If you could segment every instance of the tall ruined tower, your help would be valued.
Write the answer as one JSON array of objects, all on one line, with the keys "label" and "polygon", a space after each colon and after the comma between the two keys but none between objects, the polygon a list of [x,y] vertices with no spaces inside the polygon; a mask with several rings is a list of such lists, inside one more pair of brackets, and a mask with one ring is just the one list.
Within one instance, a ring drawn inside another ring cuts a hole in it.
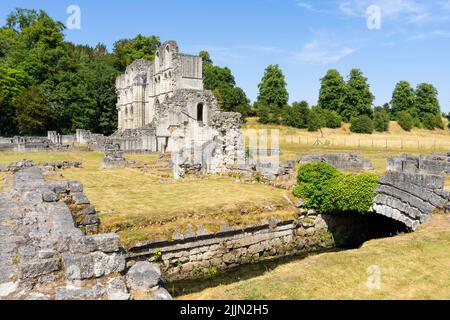
[{"label": "tall ruined tower", "polygon": [[116,81],[116,87],[118,98],[117,106],[118,114],[118,127],[119,131],[130,129],[140,129],[150,124],[154,120],[156,106],[163,105],[179,90],[186,89],[203,91],[203,79],[202,75],[203,69],[201,57],[180,53],[176,41],[167,41],[156,52],[154,61],[148,61],[141,59],[135,61],[127,67],[125,73],[119,76]]}]

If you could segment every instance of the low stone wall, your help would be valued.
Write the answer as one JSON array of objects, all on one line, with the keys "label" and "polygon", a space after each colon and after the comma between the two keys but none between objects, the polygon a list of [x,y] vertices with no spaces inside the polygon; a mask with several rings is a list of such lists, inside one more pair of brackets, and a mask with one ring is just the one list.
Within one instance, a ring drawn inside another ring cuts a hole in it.
[{"label": "low stone wall", "polygon": [[336,153],[334,154],[312,155],[305,156],[299,159],[299,163],[302,164],[313,162],[325,162],[334,166],[343,171],[354,169],[359,170],[369,171],[373,169],[372,163],[368,160],[364,159],[357,155],[345,153]]},{"label": "low stone wall", "polygon": [[431,160],[430,156],[422,156],[418,157],[403,156],[388,159],[387,174],[380,178],[380,184],[377,191],[378,193],[374,200],[373,211],[403,223],[413,230],[430,218],[434,209],[446,210],[450,210],[450,192],[444,189],[444,177],[439,174],[432,174],[437,172],[441,173],[445,165],[438,163],[441,161]]},{"label": "low stone wall", "polygon": [[0,151],[19,152],[32,152],[52,150],[53,144],[51,141],[44,137],[21,137],[17,136],[12,138],[0,138]]},{"label": "low stone wall", "polygon": [[[161,274],[157,267],[149,264],[140,265],[127,271],[124,251],[120,246],[118,234],[96,234],[88,235],[76,226],[98,224],[98,220],[82,190],[82,185],[75,181],[45,181],[39,167],[25,165],[15,173],[11,192],[0,192],[0,299],[61,300],[85,300],[98,299],[125,300],[137,297],[152,299],[170,299],[170,296],[162,286]],[[85,213],[81,223],[73,218],[82,216],[81,211]],[[91,221],[86,225],[85,220]],[[92,224],[91,218],[95,220]]]},{"label": "low stone wall", "polygon": [[441,154],[414,156],[410,156],[406,155],[399,157],[393,157],[388,159],[388,165],[387,167],[389,171],[399,171],[413,173],[420,172],[424,173],[437,174],[450,174],[450,153],[446,154]]},{"label": "low stone wall", "polygon": [[289,220],[280,222],[274,221],[242,229],[218,232],[214,234],[208,234],[204,228],[200,227],[195,231],[189,230],[184,234],[177,234],[177,240],[171,241],[154,242],[134,247],[128,250],[127,255],[128,264],[132,264],[138,261],[150,261],[159,263],[161,270],[168,280],[173,281],[208,275],[216,271],[236,267],[240,265],[305,253],[316,252],[337,246],[357,244],[369,239],[374,235],[372,228],[375,224],[371,222],[371,218],[377,218],[376,215],[365,216],[361,215],[317,215],[312,210],[308,214],[300,214],[298,221]]}]

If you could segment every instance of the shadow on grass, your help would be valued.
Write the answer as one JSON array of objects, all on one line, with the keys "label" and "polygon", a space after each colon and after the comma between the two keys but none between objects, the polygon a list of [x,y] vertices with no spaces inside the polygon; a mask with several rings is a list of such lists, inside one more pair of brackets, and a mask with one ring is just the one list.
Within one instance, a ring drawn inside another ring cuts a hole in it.
[{"label": "shadow on grass", "polygon": [[176,298],[185,295],[196,293],[204,290],[208,288],[235,283],[240,281],[247,280],[260,276],[275,269],[281,265],[307,258],[307,257],[323,253],[336,252],[347,250],[347,248],[332,248],[309,253],[305,253],[292,256],[263,261],[251,264],[241,265],[227,270],[219,271],[214,276],[206,277],[201,277],[194,279],[181,280],[167,283],[166,287],[173,297]]}]

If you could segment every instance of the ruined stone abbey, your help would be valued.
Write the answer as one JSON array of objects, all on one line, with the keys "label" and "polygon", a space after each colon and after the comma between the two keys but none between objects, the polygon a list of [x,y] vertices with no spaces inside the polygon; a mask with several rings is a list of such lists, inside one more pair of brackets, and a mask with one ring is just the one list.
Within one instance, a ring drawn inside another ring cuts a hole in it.
[{"label": "ruined stone abbey", "polygon": [[224,113],[219,111],[216,100],[212,92],[203,88],[203,67],[201,57],[180,53],[176,41],[167,41],[156,52],[155,61],[138,60],[129,65],[124,73],[117,78],[116,87],[118,98],[117,106],[118,114],[118,130],[112,137],[114,143],[119,144],[123,150],[142,150],[154,152],[171,153],[176,175],[193,169],[205,172],[216,173],[237,166],[244,153],[241,128],[241,115],[237,113]]}]

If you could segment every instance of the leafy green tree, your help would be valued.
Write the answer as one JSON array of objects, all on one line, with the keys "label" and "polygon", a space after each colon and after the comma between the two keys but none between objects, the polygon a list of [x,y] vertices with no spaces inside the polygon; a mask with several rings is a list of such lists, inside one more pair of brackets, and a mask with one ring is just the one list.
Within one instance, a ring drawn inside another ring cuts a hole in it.
[{"label": "leafy green tree", "polygon": [[351,125],[350,130],[355,133],[372,134],[374,130],[374,127],[373,122],[369,116],[365,115],[360,115],[351,119]]},{"label": "leafy green tree", "polygon": [[384,132],[389,131],[390,119],[389,115],[385,108],[381,107],[377,107],[374,109],[373,118],[373,122],[375,131],[380,132]]},{"label": "leafy green tree", "polygon": [[425,114],[431,114],[436,115],[440,114],[440,105],[438,99],[438,91],[432,84],[422,83],[417,86],[416,91],[415,108],[420,119],[423,121]]},{"label": "leafy green tree", "polygon": [[450,111],[449,114],[446,116],[448,121],[448,127],[450,130]]},{"label": "leafy green tree", "polygon": [[326,110],[322,110],[322,117],[324,118],[325,122],[325,127],[330,128],[340,128],[342,125],[342,118],[336,111],[332,110],[328,110],[324,109]]},{"label": "leafy green tree", "polygon": [[203,67],[204,84],[204,88],[208,90],[215,90],[220,86],[224,84],[234,88],[236,84],[234,76],[232,74],[230,69],[226,67],[221,67],[210,64],[205,64]]},{"label": "leafy green tree", "polygon": [[340,114],[346,122],[347,121],[360,115],[366,115],[370,117],[372,116],[372,104],[375,98],[371,92],[370,87],[367,81],[368,80],[359,69],[352,69],[350,73],[346,88],[346,92],[343,105]]},{"label": "leafy green tree", "polygon": [[30,77],[23,71],[8,67],[0,63],[0,135],[8,136],[17,133],[16,111],[15,98],[19,95],[21,91],[29,85],[31,81]]},{"label": "leafy green tree", "polygon": [[324,127],[326,126],[326,122],[321,112],[321,109],[317,107],[312,107],[310,114],[309,112],[308,125],[308,131],[310,132],[314,132],[320,130]]},{"label": "leafy green tree", "polygon": [[[265,72],[260,84],[258,86],[259,90],[259,94],[256,102],[257,110],[264,109],[265,111],[269,110],[269,115],[268,119],[269,123],[280,123],[281,113],[288,104],[289,96],[286,86],[285,78],[281,70],[278,65],[269,65],[265,70]],[[258,114],[261,118],[260,112]]]},{"label": "leafy green tree", "polygon": [[341,111],[343,106],[343,102],[346,92],[346,84],[343,78],[337,70],[331,68],[327,73],[321,80],[321,86],[319,95],[318,106],[323,109],[329,110],[333,110],[337,112]]},{"label": "leafy green tree", "polygon": [[25,28],[28,27],[38,19],[39,13],[33,9],[29,9],[17,8],[7,16],[6,23],[6,27],[15,31],[19,32]]},{"label": "leafy green tree", "polygon": [[45,134],[47,128],[49,128],[52,116],[52,111],[42,95],[41,90],[38,86],[32,86],[27,89],[24,89],[15,99],[17,121],[20,134],[25,135],[32,135]]},{"label": "leafy green tree", "polygon": [[428,113],[426,113],[423,118],[423,119],[422,123],[425,128],[429,130],[433,130],[436,128],[444,129],[444,125],[440,113],[439,115]]},{"label": "leafy green tree", "polygon": [[295,102],[290,106],[286,107],[283,113],[282,118],[282,124],[293,127],[298,128],[307,128],[308,124],[308,119],[310,111],[308,102],[304,101],[299,102]]},{"label": "leafy green tree", "polygon": [[212,65],[213,63],[213,62],[208,51],[201,50],[203,51],[200,51],[199,55],[202,59],[204,65],[207,64]]},{"label": "leafy green tree", "polygon": [[405,111],[401,111],[397,113],[397,119],[398,123],[403,130],[407,131],[411,131],[414,126],[414,119],[412,115],[409,112]]},{"label": "leafy green tree", "polygon": [[115,42],[113,51],[115,56],[115,66],[119,71],[123,72],[129,64],[138,59],[154,60],[156,52],[158,48],[161,44],[159,37],[154,35],[149,37],[139,34],[134,38],[132,39],[122,39]]},{"label": "leafy green tree", "polygon": [[401,81],[397,83],[393,93],[391,103],[392,109],[391,111],[393,116],[396,117],[399,112],[403,111],[407,111],[412,115],[416,114],[415,109],[414,111],[415,105],[415,91],[407,81]]},{"label": "leafy green tree", "polygon": [[213,65],[212,59],[207,51],[200,51],[199,55],[203,61],[203,78],[204,88],[208,90],[212,90],[218,102],[219,107],[222,111],[229,112],[238,112],[242,114],[244,118],[249,115],[251,111],[250,102],[245,93],[242,89],[236,86],[235,79],[230,69],[226,67],[221,67]]},{"label": "leafy green tree", "polygon": [[217,99],[218,105],[221,111],[228,112],[237,112],[241,113],[244,118],[248,116],[250,112],[250,102],[246,95],[242,89],[238,87],[233,87],[225,84],[221,84],[213,91]]}]

